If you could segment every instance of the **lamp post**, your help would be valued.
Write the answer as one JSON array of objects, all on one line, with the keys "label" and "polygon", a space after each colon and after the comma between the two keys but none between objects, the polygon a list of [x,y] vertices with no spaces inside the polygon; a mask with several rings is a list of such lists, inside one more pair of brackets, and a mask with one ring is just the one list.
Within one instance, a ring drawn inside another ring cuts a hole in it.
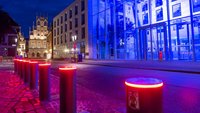
[{"label": "lamp post", "polygon": [[73,50],[74,54],[74,61],[76,61],[75,55],[76,53],[76,43],[77,37],[78,36],[74,35],[72,36],[73,46],[74,52]]}]

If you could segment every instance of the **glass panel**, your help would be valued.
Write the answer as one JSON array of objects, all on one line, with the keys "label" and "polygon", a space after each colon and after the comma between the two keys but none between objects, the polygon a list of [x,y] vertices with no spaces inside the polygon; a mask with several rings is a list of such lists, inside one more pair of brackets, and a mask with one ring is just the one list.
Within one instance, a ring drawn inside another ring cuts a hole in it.
[{"label": "glass panel", "polygon": [[149,0],[137,0],[137,13],[138,11],[137,16],[139,20],[138,23],[138,26],[142,26],[147,25],[150,23],[149,20]]},{"label": "glass panel", "polygon": [[160,60],[165,59],[165,50],[166,52],[165,48],[166,44],[165,46],[165,40],[163,39],[167,38],[164,36],[166,36],[165,32],[166,34],[166,27],[162,26],[157,26],[159,27],[154,27],[152,30],[152,43],[153,59],[156,60]]},{"label": "glass panel", "polygon": [[200,0],[192,0],[193,2],[193,13],[198,14],[196,13],[200,13]]},{"label": "glass panel", "polygon": [[135,7],[134,2],[133,0],[129,0],[129,1],[124,2],[124,4],[125,12],[124,10],[125,16],[125,20],[126,26],[125,24],[126,34],[125,41],[126,49],[127,59],[135,59],[137,58],[136,54],[137,56],[136,42],[137,44],[136,40],[137,34],[135,27],[136,29],[135,14],[135,9],[134,11]]},{"label": "glass panel", "polygon": [[196,60],[200,60],[200,16],[198,15],[199,16],[195,16],[194,19],[194,40],[195,52],[196,54],[195,53],[196,57],[195,55],[196,59]]},{"label": "glass panel", "polygon": [[[192,49],[191,26],[189,22],[186,21],[188,21],[186,17],[185,19],[181,19],[178,21],[176,20],[177,23],[175,23],[172,25],[171,26],[171,42],[172,46],[173,58],[175,60],[192,60],[192,56],[193,54]],[[175,22],[174,20],[173,22]]]},{"label": "glass panel", "polygon": [[146,32],[146,38],[145,36],[147,43],[147,48],[146,46],[147,50],[146,48],[147,56],[147,61],[149,59],[150,60],[152,55],[151,50],[151,35],[150,37],[151,33],[150,35],[150,29],[147,29]]},{"label": "glass panel", "polygon": [[116,21],[116,37],[117,39],[116,38],[117,48],[117,58],[120,59],[125,59],[125,45],[124,30],[124,5],[120,3],[120,1],[117,2],[116,0],[117,3],[115,4],[118,4],[116,8],[115,14],[117,15],[115,15]]},{"label": "glass panel", "polygon": [[177,18],[190,16],[190,13],[189,0],[168,0],[170,1],[169,4],[170,15],[170,19],[176,19]]},{"label": "glass panel", "polygon": [[166,6],[166,0],[151,0],[152,2],[151,8],[152,12],[151,15],[152,13],[152,23],[162,22],[163,21],[167,21],[167,6],[166,8],[167,4]]},{"label": "glass panel", "polygon": [[106,53],[109,53],[107,54],[106,54],[108,59],[114,59],[114,21],[112,21],[114,17],[114,8],[112,7],[106,10],[106,30],[107,28],[106,32],[107,30],[106,34],[107,38],[106,36],[106,44],[107,48]]},{"label": "glass panel", "polygon": [[152,46],[153,58],[154,60],[158,60],[158,53],[159,49],[158,42],[158,35],[157,28],[156,27],[152,29]]},{"label": "glass panel", "polygon": [[143,59],[148,60],[146,59],[151,59],[151,44],[150,33],[150,29],[148,28],[146,29],[140,29],[140,58]]}]

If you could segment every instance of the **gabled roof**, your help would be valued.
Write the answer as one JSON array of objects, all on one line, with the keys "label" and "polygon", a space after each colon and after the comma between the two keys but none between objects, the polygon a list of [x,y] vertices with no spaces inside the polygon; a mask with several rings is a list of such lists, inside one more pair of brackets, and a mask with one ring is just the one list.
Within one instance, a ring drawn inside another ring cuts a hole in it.
[{"label": "gabled roof", "polygon": [[0,35],[3,35],[9,33],[15,33],[20,32],[15,30],[18,30],[13,27],[19,28],[19,26],[9,15],[9,14],[4,11],[0,9]]}]

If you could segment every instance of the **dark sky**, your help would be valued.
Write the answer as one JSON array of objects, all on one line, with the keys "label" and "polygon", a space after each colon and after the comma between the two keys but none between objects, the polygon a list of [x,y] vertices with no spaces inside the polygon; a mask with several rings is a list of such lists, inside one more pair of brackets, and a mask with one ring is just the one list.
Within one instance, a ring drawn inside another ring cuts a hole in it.
[{"label": "dark sky", "polygon": [[9,13],[10,16],[22,27],[22,31],[26,38],[28,38],[28,35],[29,27],[31,27],[33,23],[33,20],[35,23],[36,15],[43,15],[48,16],[49,22],[50,23],[52,23],[53,17],[54,17],[60,12],[74,0],[0,0],[0,6],[2,6],[2,9]]}]

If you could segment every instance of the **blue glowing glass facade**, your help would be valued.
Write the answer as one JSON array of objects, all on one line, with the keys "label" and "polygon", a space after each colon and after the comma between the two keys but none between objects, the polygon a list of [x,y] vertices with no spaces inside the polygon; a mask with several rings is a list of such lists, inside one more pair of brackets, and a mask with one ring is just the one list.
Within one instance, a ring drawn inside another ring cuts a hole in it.
[{"label": "blue glowing glass facade", "polygon": [[97,0],[93,2],[92,25],[92,41],[94,50],[93,54],[95,54],[95,59],[117,59],[140,60],[183,60],[196,61],[200,60],[200,0]]}]

